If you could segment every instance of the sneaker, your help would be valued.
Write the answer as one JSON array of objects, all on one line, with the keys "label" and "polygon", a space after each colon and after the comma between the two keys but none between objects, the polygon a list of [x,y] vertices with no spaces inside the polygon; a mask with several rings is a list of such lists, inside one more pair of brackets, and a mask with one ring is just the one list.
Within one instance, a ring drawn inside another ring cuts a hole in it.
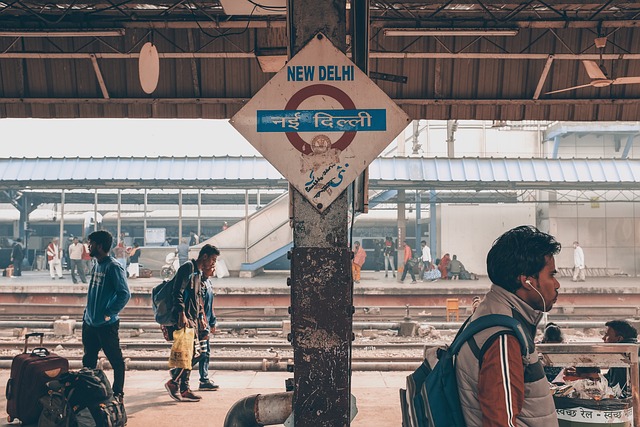
[{"label": "sneaker", "polygon": [[414,280],[409,283],[411,284],[416,284],[417,282],[418,281]]},{"label": "sneaker", "polygon": [[202,397],[194,394],[190,389],[188,389],[182,392],[181,393],[181,400],[184,401],[195,402],[199,401],[203,398]]},{"label": "sneaker", "polygon": [[385,278],[389,277],[388,276],[388,274],[385,274]]},{"label": "sneaker", "polygon": [[171,398],[176,401],[180,401],[183,400],[180,392],[179,391],[179,385],[174,381],[170,379],[170,380],[165,383],[165,389],[168,391]]},{"label": "sneaker", "polygon": [[211,381],[207,380],[209,381],[204,382],[200,382],[198,390],[201,391],[215,391],[219,389],[219,386]]}]

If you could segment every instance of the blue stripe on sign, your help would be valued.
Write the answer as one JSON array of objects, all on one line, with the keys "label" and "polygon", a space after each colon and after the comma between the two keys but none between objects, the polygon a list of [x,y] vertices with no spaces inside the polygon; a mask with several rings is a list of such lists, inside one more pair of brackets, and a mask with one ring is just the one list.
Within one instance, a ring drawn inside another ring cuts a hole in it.
[{"label": "blue stripe on sign", "polygon": [[257,110],[257,132],[319,132],[378,131],[386,131],[386,109],[359,109],[355,110]]}]

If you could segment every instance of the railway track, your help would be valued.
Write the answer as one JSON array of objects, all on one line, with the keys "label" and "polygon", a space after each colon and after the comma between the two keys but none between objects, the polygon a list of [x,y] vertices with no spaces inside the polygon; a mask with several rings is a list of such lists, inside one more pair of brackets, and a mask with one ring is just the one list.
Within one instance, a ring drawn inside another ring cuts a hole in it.
[{"label": "railway track", "polygon": [[[416,321],[443,321],[446,317],[446,309],[442,306],[374,306],[372,307],[356,307],[354,315],[354,321],[374,321],[385,322],[402,321],[407,316]],[[24,304],[2,303],[0,307],[0,320],[50,320],[66,316],[76,319],[81,319],[84,309],[84,305],[60,304]],[[640,317],[640,308],[636,306],[623,305],[615,306],[605,306],[592,305],[588,306],[562,306],[554,307],[549,316],[555,320],[610,320],[614,318],[625,318]],[[228,322],[245,321],[278,321],[287,320],[289,316],[287,307],[216,307],[216,315],[221,319]],[[120,315],[123,321],[153,322],[153,312],[151,306],[127,306]],[[461,306],[459,310],[459,317],[465,317],[471,310],[467,307]]]},{"label": "railway track", "polygon": [[[287,351],[293,351],[291,344],[285,341],[270,341],[266,342],[254,341],[233,342],[214,339],[211,344],[213,348],[227,351],[250,350],[286,352]],[[353,351],[384,351],[395,350],[422,351],[425,345],[424,342],[414,342],[412,343],[352,343],[352,347]],[[148,351],[152,352],[165,350],[169,351],[171,343],[164,341],[145,341],[141,340],[131,341],[121,340],[121,346],[123,350],[140,351]],[[54,349],[60,346],[66,350],[81,350],[82,346],[78,336],[78,341],[47,341],[43,343],[44,348]],[[22,350],[24,345],[24,341],[14,340],[10,342],[4,341],[0,343],[0,351],[4,352]]]}]

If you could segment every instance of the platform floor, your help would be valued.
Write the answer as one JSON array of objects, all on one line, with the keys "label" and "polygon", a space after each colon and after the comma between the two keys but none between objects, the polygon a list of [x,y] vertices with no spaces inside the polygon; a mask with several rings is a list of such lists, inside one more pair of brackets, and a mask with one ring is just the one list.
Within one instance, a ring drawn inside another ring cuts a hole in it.
[{"label": "platform floor", "polygon": [[[360,283],[354,285],[354,294],[403,292],[409,290],[442,291],[448,293],[486,293],[491,284],[487,276],[480,276],[479,280],[439,280],[432,282],[428,281],[411,284],[411,279],[409,275],[403,283],[390,276],[385,278],[385,272],[363,271]],[[213,279],[217,294],[255,294],[263,292],[274,293],[288,292],[287,278],[291,274],[287,271],[270,271],[251,278],[229,277]],[[24,292],[35,291],[34,286],[40,292],[49,288],[58,290],[62,287],[71,292],[85,292],[87,286],[81,283],[73,284],[69,271],[64,270],[64,280],[51,279],[48,271],[23,271],[23,276],[15,278],[0,277],[0,292]],[[572,282],[571,277],[559,277],[560,293],[609,293],[613,292],[632,293],[640,292],[640,277],[615,276],[587,277],[586,282]],[[162,280],[156,277],[148,278],[129,279],[128,283],[132,292],[140,291],[147,292]]]},{"label": "platform floor", "polygon": [[[227,412],[235,402],[245,397],[257,394],[279,393],[285,391],[284,384],[286,378],[290,378],[293,374],[285,372],[242,372],[224,371],[212,372],[214,381],[221,386],[218,391],[200,393],[204,398],[199,402],[176,402],[170,399],[164,387],[164,383],[168,378],[168,371],[128,371],[126,375],[125,390],[125,405],[129,418],[128,427],[174,427],[182,425],[209,427],[222,427]],[[405,379],[409,372],[355,372],[352,379],[352,393],[357,399],[358,414],[350,426],[357,427],[397,427],[401,425],[398,389],[404,387]],[[0,370],[0,406],[4,412],[6,406],[5,387],[9,374],[9,370]],[[17,425],[17,420],[12,424],[7,423],[6,417],[2,417],[0,426]],[[190,380],[197,385],[198,373],[194,371]],[[111,371],[106,374],[112,379]]]}]

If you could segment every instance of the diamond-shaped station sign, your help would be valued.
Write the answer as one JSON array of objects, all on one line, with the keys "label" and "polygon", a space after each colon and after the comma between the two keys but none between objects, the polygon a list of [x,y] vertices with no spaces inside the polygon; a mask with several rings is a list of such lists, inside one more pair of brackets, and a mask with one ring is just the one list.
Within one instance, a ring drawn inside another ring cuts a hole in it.
[{"label": "diamond-shaped station sign", "polygon": [[390,98],[322,34],[318,34],[294,57],[229,121],[284,177],[321,212],[328,207],[409,123],[410,119]]}]

